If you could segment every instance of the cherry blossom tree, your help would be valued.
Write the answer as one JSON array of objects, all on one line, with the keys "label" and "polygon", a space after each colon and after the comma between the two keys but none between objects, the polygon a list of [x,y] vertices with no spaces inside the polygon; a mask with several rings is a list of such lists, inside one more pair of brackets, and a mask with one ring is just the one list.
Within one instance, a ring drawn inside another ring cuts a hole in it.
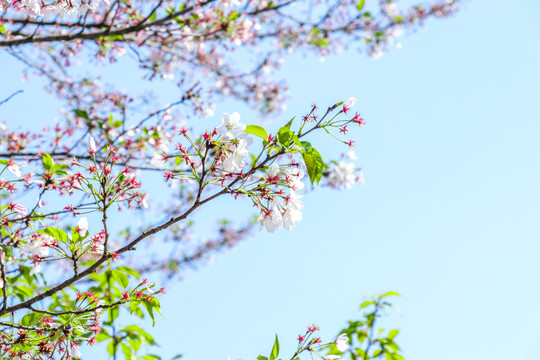
[{"label": "cherry blossom tree", "polygon": [[[222,125],[209,124],[201,131],[194,120],[214,115],[217,103],[226,97],[244,102],[263,115],[280,116],[286,102],[286,83],[276,75],[286,55],[297,50],[311,56],[329,56],[350,45],[359,46],[361,51],[375,59],[400,42],[396,39],[405,31],[418,28],[430,17],[445,18],[458,10],[459,0],[452,0],[403,8],[391,0],[372,2],[343,0],[323,1],[230,1],[3,0],[0,22],[0,49],[26,67],[23,76],[41,77],[46,83],[44,91],[55,95],[62,107],[60,120],[27,130],[0,128],[1,241],[0,246],[0,359],[68,359],[82,357],[80,345],[106,342],[109,355],[115,358],[121,353],[126,359],[156,359],[157,355],[146,355],[141,345],[155,345],[153,337],[137,325],[118,325],[133,316],[151,318],[160,310],[159,299],[166,293],[162,284],[254,234],[254,227],[270,232],[292,230],[302,218],[302,192],[306,184],[345,189],[363,181],[353,151],[337,161],[326,160],[309,141],[317,131],[348,148],[355,144],[348,132],[365,124],[361,114],[354,111],[355,97],[322,106],[306,105],[306,113],[287,118],[276,133],[270,133],[259,124],[245,123],[239,113],[222,114]],[[375,320],[386,305],[386,293],[365,304],[375,307],[362,321],[354,322],[335,339],[325,342],[315,336],[316,326],[298,337],[298,350],[293,359],[308,351],[332,360],[347,352],[354,358],[400,358],[393,331],[383,338],[374,336]],[[214,238],[199,240],[193,215],[200,207],[207,207],[219,197],[251,203],[256,208],[256,220],[234,223],[215,214],[217,230]],[[152,93],[132,94],[102,80],[102,70],[114,63],[135,64],[142,82],[172,84],[176,90],[175,101],[164,102]],[[269,359],[274,360],[280,351],[277,338]],[[167,186],[157,191],[148,185],[160,181]],[[355,338],[359,342],[353,348],[346,344]],[[14,91],[2,104],[19,93]]]}]

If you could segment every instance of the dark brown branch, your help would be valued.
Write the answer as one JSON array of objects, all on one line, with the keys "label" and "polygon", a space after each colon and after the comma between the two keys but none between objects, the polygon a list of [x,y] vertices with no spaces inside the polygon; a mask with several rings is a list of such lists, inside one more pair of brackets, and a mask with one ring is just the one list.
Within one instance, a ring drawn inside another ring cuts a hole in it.
[{"label": "dark brown branch", "polygon": [[[108,27],[104,30],[87,33],[56,34],[52,35],[45,35],[29,36],[22,38],[0,40],[0,47],[5,47],[16,46],[29,43],[39,43],[63,41],[71,41],[76,39],[85,40],[95,40],[101,38],[101,37],[125,35],[143,30],[155,26],[163,25],[174,18],[185,14],[193,10],[193,7],[187,7],[182,10],[175,12],[155,21],[147,22],[148,17],[139,22],[135,25],[120,27],[113,30]],[[215,1],[213,0],[207,0],[200,5],[203,6]]]}]

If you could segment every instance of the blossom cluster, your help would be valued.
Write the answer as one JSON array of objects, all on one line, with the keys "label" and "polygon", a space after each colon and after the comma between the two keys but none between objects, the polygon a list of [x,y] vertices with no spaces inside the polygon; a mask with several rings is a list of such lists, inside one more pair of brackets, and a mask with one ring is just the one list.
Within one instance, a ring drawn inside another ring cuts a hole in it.
[{"label": "blossom cluster", "polygon": [[42,17],[46,20],[48,20],[58,16],[63,19],[65,15],[75,14],[79,17],[85,15],[86,11],[93,12],[98,10],[100,6],[104,3],[108,6],[110,5],[110,0],[90,0],[86,1],[82,0],[78,1],[56,0],[48,4],[39,0],[20,0],[10,1],[4,0],[2,6],[5,8],[11,6],[25,13],[30,18]]}]

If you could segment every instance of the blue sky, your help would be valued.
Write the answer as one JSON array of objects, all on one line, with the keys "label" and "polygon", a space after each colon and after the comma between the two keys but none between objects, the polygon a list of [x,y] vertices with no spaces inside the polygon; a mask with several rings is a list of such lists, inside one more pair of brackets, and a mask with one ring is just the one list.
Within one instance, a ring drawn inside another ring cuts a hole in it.
[{"label": "blue sky", "polygon": [[[269,352],[275,332],[280,337],[283,359],[294,352],[295,337],[313,322],[320,326],[322,336],[331,340],[349,319],[360,317],[359,304],[366,295],[392,290],[404,295],[394,303],[399,310],[384,319],[386,326],[401,329],[397,340],[408,360],[493,359],[532,359],[537,353],[537,340],[540,335],[539,236],[540,201],[539,164],[540,44],[538,40],[540,3],[533,1],[468,1],[454,18],[429,22],[426,29],[403,36],[403,47],[374,62],[352,49],[321,61],[297,55],[286,59],[282,75],[288,79],[291,99],[283,118],[304,113],[313,101],[323,106],[354,96],[359,99],[355,108],[363,114],[368,125],[356,134],[356,150],[367,184],[343,192],[319,189],[305,197],[304,219],[293,232],[262,233],[217,258],[212,265],[186,275],[185,280],[171,287],[162,302],[165,319],[158,320],[153,332],[162,346],[160,353],[171,356],[182,352],[187,359],[253,359]],[[236,211],[240,207],[227,198],[196,215],[203,220],[223,211]],[[227,102],[218,105],[216,113],[240,111],[247,122],[256,116],[243,106]],[[348,150],[337,143],[321,140],[316,144],[326,158]],[[23,119],[22,114],[10,109],[9,117]],[[84,359],[103,359],[92,354]],[[208,121],[220,122],[218,116]]]},{"label": "blue sky", "polygon": [[[395,303],[400,311],[388,316],[386,324],[400,329],[399,342],[407,359],[533,359],[540,330],[538,219],[540,215],[538,121],[540,48],[536,38],[540,27],[534,16],[540,9],[538,2],[470,1],[452,20],[430,22],[426,29],[403,39],[403,49],[393,51],[376,62],[350,51],[327,59],[324,63],[300,56],[287,59],[284,72],[290,83],[292,101],[287,105],[292,115],[303,112],[312,100],[322,105],[355,95],[358,99],[357,107],[366,117],[367,126],[357,134],[357,154],[365,172],[366,184],[347,192],[320,190],[305,197],[304,221],[291,233],[263,234],[239,246],[235,251],[219,257],[212,266],[189,275],[184,283],[169,292],[163,310],[168,314],[156,330],[165,348],[183,352],[189,359],[249,359],[268,352],[275,332],[280,336],[283,354],[292,353],[296,335],[312,322],[318,323],[326,337],[334,337],[347,320],[359,316],[358,306],[364,296],[392,289],[404,295]],[[346,151],[337,143],[318,144],[326,154]]]}]

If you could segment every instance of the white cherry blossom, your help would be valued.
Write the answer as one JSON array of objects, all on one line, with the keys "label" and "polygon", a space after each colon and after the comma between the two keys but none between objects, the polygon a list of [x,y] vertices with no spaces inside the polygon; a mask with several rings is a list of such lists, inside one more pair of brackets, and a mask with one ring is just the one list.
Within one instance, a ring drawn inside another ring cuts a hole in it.
[{"label": "white cherry blossom", "polygon": [[341,188],[345,188],[350,189],[356,181],[355,164],[351,162],[344,161],[340,161],[336,167],[331,171],[328,177],[328,181],[330,185],[336,187]]},{"label": "white cherry blossom", "polygon": [[82,217],[79,221],[78,224],[78,232],[81,237],[83,237],[87,234],[88,230],[88,221],[86,217]]},{"label": "white cherry blossom", "polygon": [[245,164],[243,159],[250,154],[249,150],[246,148],[252,143],[252,139],[248,137],[238,139],[238,144],[234,145],[234,149],[233,153],[228,156],[223,162],[223,169],[228,172],[238,172],[242,170]]},{"label": "white cherry blossom", "polygon": [[258,220],[257,221],[260,225],[260,229],[261,231],[264,227],[268,232],[273,233],[276,229],[280,229],[283,225],[283,217],[278,207],[278,203],[275,198],[270,209],[262,212]]},{"label": "white cherry blossom", "polygon": [[347,335],[345,334],[340,334],[337,339],[336,338],[335,344],[338,350],[343,352],[349,348],[349,345],[347,344],[349,339]]},{"label": "white cherry blossom", "polygon": [[160,167],[160,168],[164,166],[166,164],[167,158],[166,160],[166,156],[164,153],[160,152],[161,153],[156,153],[153,157],[150,162],[153,166]]},{"label": "white cherry blossom", "polygon": [[222,117],[222,125],[216,128],[216,131],[227,139],[232,139],[236,138],[238,134],[242,133],[246,129],[246,125],[240,122],[240,114],[236,112],[232,113],[233,114],[224,113]]},{"label": "white cherry blossom", "polygon": [[279,173],[280,172],[280,168],[279,165],[275,164],[273,164],[269,166],[268,171],[268,177],[272,178],[276,177]]},{"label": "white cherry blossom", "polygon": [[80,351],[79,345],[72,343],[71,346],[71,351],[70,353],[71,357],[76,358],[81,358],[82,356],[81,352]]},{"label": "white cherry blossom", "polygon": [[25,167],[28,164],[24,161],[17,163],[11,159],[8,164],[8,170],[16,176],[19,177],[22,175],[21,170],[21,168]]},{"label": "white cherry blossom", "polygon": [[41,264],[40,262],[36,262],[34,265],[34,267],[30,270],[29,274],[32,275],[34,275],[41,272]]},{"label": "white cherry blossom", "polygon": [[38,233],[33,236],[31,241],[27,244],[22,245],[21,248],[25,253],[29,253],[33,256],[45,257],[49,255],[49,248],[46,244],[49,242],[54,242],[55,239],[45,234]]}]

